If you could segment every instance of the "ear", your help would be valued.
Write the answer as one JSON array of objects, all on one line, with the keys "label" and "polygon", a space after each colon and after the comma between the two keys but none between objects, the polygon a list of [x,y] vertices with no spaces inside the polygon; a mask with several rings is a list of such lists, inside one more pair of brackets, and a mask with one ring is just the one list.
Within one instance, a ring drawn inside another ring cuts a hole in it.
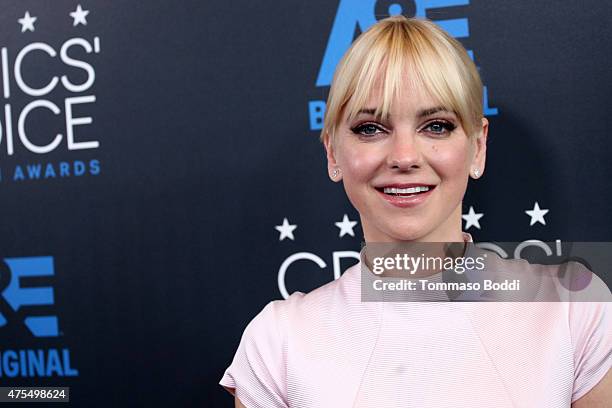
[{"label": "ear", "polygon": [[[483,117],[482,120],[482,126],[479,130],[478,134],[475,141],[475,152],[471,168],[470,173],[473,178],[477,178],[481,177],[484,173],[485,169],[486,155],[486,147],[488,133],[489,123],[487,119]],[[480,175],[475,176],[473,172],[474,169],[478,169]]]},{"label": "ear", "polygon": [[[324,144],[326,151],[328,174],[331,180],[335,182],[338,182],[342,180],[342,173],[340,168],[337,162],[335,152],[334,143],[332,143],[332,136],[328,133]],[[336,175],[334,178],[334,174]]]}]

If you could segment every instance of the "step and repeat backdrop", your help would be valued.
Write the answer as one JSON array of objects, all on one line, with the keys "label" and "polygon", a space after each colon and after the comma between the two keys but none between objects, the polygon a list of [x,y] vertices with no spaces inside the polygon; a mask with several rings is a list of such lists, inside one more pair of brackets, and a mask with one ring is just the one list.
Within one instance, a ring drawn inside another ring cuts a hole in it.
[{"label": "step and repeat backdrop", "polygon": [[430,18],[462,41],[483,74],[485,113],[491,122],[486,175],[470,185],[464,201],[464,229],[478,241],[612,241],[611,44],[611,5],[607,2],[465,0],[378,1],[374,0],[250,1],[4,1],[0,15],[0,250],[0,386],[70,386],[70,401],[74,406],[233,406],[232,398],[217,384],[232,359],[246,324],[270,301],[297,291],[306,292],[336,278],[354,262],[362,239],[360,221],[341,187],[328,179],[324,150],[318,139],[330,83],[337,62],[356,36],[378,20],[397,13]]}]

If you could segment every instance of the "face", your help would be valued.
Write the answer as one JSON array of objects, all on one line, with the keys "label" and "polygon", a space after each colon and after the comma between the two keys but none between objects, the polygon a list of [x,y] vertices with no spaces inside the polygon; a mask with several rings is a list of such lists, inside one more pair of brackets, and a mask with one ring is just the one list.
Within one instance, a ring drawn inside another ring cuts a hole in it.
[{"label": "face", "polygon": [[461,228],[461,204],[470,174],[477,179],[484,171],[488,122],[483,117],[478,136],[469,138],[455,113],[444,110],[425,90],[417,86],[411,86],[403,91],[403,96],[393,103],[387,121],[374,116],[375,109],[382,103],[380,87],[375,87],[371,97],[355,119],[348,122],[345,114],[337,130],[334,142],[326,143],[329,175],[335,181],[342,181],[349,199],[359,212],[366,242],[428,241],[433,242],[462,241]]}]

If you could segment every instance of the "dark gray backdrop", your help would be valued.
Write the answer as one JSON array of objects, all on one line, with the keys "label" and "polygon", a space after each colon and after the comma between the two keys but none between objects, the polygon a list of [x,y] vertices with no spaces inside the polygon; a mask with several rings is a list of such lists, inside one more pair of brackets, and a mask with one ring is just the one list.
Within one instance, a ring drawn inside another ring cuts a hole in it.
[{"label": "dark gray backdrop", "polygon": [[[340,186],[329,181],[317,131],[310,130],[309,101],[324,100],[329,88],[315,84],[338,10],[339,1],[278,2],[218,1],[80,2],[88,24],[72,25],[77,1],[3,1],[0,16],[0,46],[7,49],[11,95],[2,102],[11,105],[15,153],[7,154],[6,121],[1,119],[4,137],[0,140],[2,256],[9,259],[49,256],[53,258],[53,276],[22,278],[19,285],[52,287],[54,301],[15,309],[7,301],[6,286],[17,273],[4,265],[0,270],[1,309],[8,322],[0,327],[0,362],[8,350],[68,350],[75,376],[0,376],[1,385],[69,385],[74,406],[135,406],[170,404],[178,406],[232,406],[231,398],[217,383],[232,358],[246,324],[269,300],[281,298],[277,278],[281,263],[298,251],[317,255],[328,265],[323,269],[308,261],[295,262],[286,278],[287,291],[307,291],[333,279],[332,252],[358,250],[362,235],[358,224],[354,236],[339,237],[338,223],[346,213],[350,220],[359,221]],[[463,204],[483,214],[479,228],[468,228],[477,241],[522,241],[527,239],[611,241],[612,155],[610,93],[610,5],[600,1],[563,1],[514,2],[486,0],[453,7],[436,7],[426,14],[433,19],[467,18],[469,36],[461,40],[473,53],[488,90],[488,105],[499,110],[492,116],[486,175],[471,186]],[[58,52],[56,58],[37,50],[22,59],[23,79],[34,87],[44,87],[55,74],[83,84],[87,77],[85,70],[62,63],[59,50],[68,39],[81,38],[92,44],[99,37],[99,53],[75,46],[69,53],[95,68],[95,82],[84,92],[71,93],[60,85],[46,96],[31,96],[21,91],[14,76],[15,57],[30,43],[43,42]],[[59,132],[65,137],[55,150],[41,155],[27,150],[17,137],[18,116],[28,103],[40,99],[51,101],[63,111],[56,116],[44,108],[32,111],[24,125],[30,140],[45,145]],[[91,116],[94,122],[75,127],[78,141],[99,141],[99,148],[76,150],[67,148],[64,105],[66,97],[95,95],[95,102],[77,105],[78,116]],[[84,175],[13,180],[16,166],[52,165],[57,173],[61,162],[85,162],[87,170]],[[35,336],[24,324],[25,316],[56,316],[59,330],[52,336]],[[531,225],[527,214],[536,201],[545,209],[545,224]],[[279,240],[278,226],[286,219],[295,226],[294,239]],[[26,11],[37,18],[34,31],[21,32],[19,21]],[[368,19],[395,3],[378,1]],[[401,1],[404,10],[416,10],[416,3]],[[99,173],[90,167],[90,160],[98,160]],[[345,257],[342,270],[352,262]]]}]

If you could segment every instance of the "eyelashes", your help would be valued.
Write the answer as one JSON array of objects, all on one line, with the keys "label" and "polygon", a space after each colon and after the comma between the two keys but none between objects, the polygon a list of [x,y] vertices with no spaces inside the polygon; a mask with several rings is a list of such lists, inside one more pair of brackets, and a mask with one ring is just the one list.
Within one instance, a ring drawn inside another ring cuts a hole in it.
[{"label": "eyelashes", "polygon": [[425,127],[426,129],[430,129],[431,132],[435,134],[441,134],[450,133],[454,130],[456,129],[456,125],[450,122],[437,120],[427,124]]},{"label": "eyelashes", "polygon": [[[425,132],[437,136],[444,136],[448,135],[458,127],[454,123],[444,120],[437,119],[429,122],[419,129],[419,132]],[[349,129],[355,134],[366,138],[370,138],[380,134],[389,132],[386,128],[374,122],[365,122]]]},{"label": "eyelashes", "polygon": [[379,133],[386,132],[386,130],[376,124],[372,123],[364,123],[351,128],[351,130],[353,133],[358,135],[371,137]]}]

